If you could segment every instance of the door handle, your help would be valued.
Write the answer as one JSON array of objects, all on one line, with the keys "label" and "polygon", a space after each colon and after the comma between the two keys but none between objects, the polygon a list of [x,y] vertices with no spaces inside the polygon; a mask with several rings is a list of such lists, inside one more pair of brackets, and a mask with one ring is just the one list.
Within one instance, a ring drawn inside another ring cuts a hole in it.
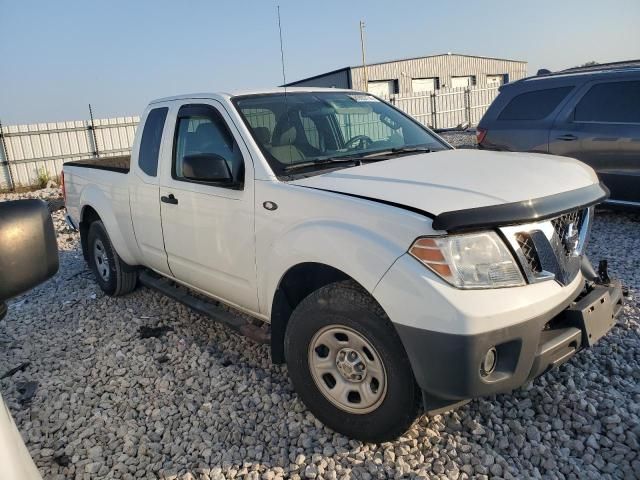
[{"label": "door handle", "polygon": [[564,135],[563,135],[556,137],[558,140],[567,141],[573,141],[577,140],[578,137],[572,134],[566,134]]},{"label": "door handle", "polygon": [[161,197],[161,201],[165,203],[177,205],[178,203],[178,199],[172,194],[167,195],[169,196],[163,196]]}]

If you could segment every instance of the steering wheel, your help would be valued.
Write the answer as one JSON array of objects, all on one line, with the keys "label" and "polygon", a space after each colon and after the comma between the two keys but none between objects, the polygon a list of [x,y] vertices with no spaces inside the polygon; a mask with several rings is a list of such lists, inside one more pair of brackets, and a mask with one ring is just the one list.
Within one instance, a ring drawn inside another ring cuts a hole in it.
[{"label": "steering wheel", "polygon": [[356,148],[356,144],[359,142],[362,149],[366,148],[373,143],[373,140],[369,137],[365,135],[357,135],[349,139],[345,144],[345,148],[350,150]]}]

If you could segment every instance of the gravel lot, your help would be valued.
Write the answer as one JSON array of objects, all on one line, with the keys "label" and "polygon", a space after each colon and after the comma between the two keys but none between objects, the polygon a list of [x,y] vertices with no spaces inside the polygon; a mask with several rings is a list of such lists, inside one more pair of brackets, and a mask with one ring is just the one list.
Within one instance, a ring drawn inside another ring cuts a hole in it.
[{"label": "gravel lot", "polygon": [[[45,479],[79,478],[249,479],[296,478],[524,478],[640,478],[639,438],[640,434],[640,304],[640,215],[598,212],[589,249],[592,259],[609,258],[611,273],[621,279],[632,290],[616,328],[592,349],[581,353],[565,365],[511,394],[476,400],[453,413],[419,420],[406,436],[391,444],[364,444],[329,431],[308,413],[292,390],[285,368],[271,366],[268,349],[233,333],[173,301],[142,287],[125,298],[114,299],[104,296],[93,281],[81,257],[78,235],[66,229],[62,210],[53,214],[61,253],[61,268],[57,276],[28,294],[11,301],[9,315],[0,322],[0,374],[29,361],[29,366],[0,381],[1,391]],[[140,339],[140,326],[172,328],[157,338]],[[25,382],[38,382],[34,398],[26,399]],[[51,190],[24,195],[46,197],[59,193]]]},{"label": "gravel lot", "polygon": [[463,148],[467,149],[472,148],[476,148],[477,145],[475,133],[475,130],[468,130],[464,131],[456,131],[442,132],[440,135],[448,142],[453,146],[457,148]]}]

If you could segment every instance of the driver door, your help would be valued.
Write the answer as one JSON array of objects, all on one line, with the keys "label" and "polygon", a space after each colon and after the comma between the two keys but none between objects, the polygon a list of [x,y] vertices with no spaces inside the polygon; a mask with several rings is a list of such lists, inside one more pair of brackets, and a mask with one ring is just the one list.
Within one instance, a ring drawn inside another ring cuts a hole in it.
[{"label": "driver door", "polygon": [[[213,100],[209,103],[187,104],[180,106],[175,123],[171,169],[164,170],[161,188],[161,211],[165,248],[171,273],[177,280],[226,302],[252,312],[258,312],[256,280],[255,252],[253,166],[249,154],[235,126],[221,104]],[[225,158],[234,181],[215,181],[212,174],[206,175],[206,165],[198,164],[198,173],[189,163],[187,156],[214,159]]]}]

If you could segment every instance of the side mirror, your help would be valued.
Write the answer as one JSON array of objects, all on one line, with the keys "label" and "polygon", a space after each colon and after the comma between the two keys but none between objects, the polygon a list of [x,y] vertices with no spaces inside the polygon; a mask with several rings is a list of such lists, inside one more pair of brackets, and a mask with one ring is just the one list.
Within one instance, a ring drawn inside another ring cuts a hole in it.
[{"label": "side mirror", "polygon": [[0,202],[0,319],[6,312],[5,301],[29,290],[53,276],[58,270],[59,266],[57,242],[53,222],[46,203],[39,200],[20,200],[14,201]]},{"label": "side mirror", "polygon": [[205,153],[201,154],[193,154],[184,156],[182,166],[184,179],[206,182],[233,182],[233,175],[226,160],[222,156],[211,153]]}]

